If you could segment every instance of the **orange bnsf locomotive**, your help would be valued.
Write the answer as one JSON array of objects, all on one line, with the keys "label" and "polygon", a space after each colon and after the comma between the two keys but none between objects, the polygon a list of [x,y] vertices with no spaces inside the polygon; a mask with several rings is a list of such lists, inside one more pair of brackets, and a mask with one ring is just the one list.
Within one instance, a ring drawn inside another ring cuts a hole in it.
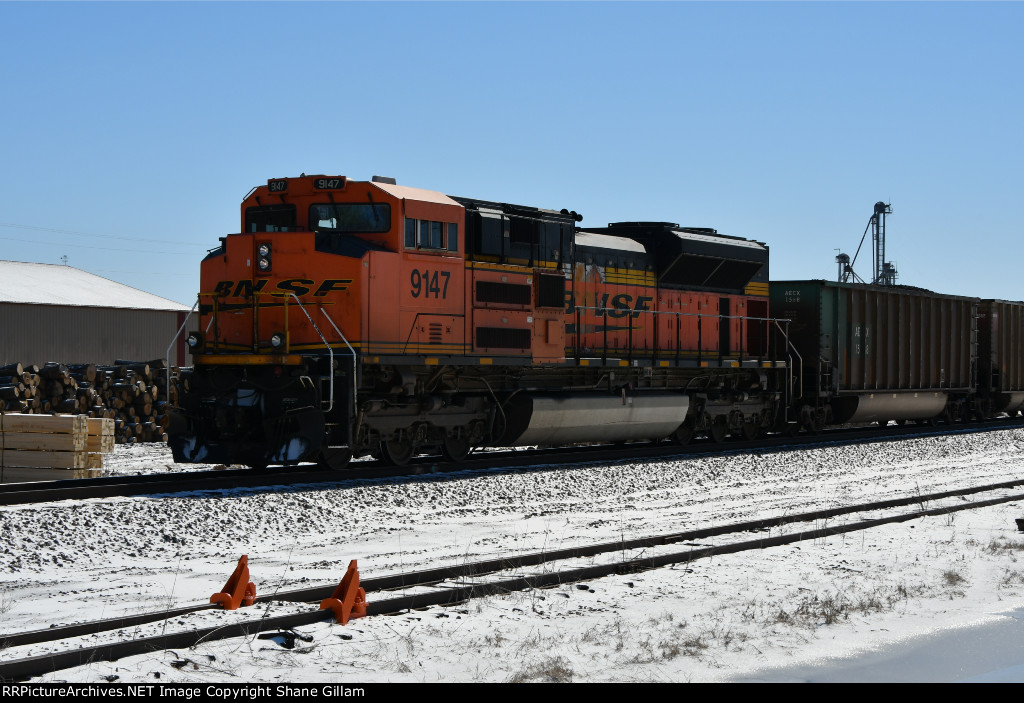
[{"label": "orange bnsf locomotive", "polygon": [[580,230],[578,214],[445,195],[378,178],[362,183],[342,177],[304,176],[271,180],[251,191],[241,204],[242,233],[228,235],[202,262],[197,324],[187,338],[194,365],[182,378],[169,432],[175,461],[234,463],[257,467],[310,461],[341,467],[353,456],[373,455],[398,466],[421,452],[461,460],[475,447],[690,438],[697,433],[719,441],[731,434],[752,437],[785,421],[790,367],[771,350],[786,349],[784,326],[769,318],[768,249],[763,243],[661,222],[631,222]]}]

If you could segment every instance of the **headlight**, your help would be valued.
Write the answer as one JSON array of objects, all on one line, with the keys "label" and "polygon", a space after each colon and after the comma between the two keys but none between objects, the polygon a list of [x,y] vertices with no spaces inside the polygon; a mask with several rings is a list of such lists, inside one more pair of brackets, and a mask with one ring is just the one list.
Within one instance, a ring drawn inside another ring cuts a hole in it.
[{"label": "headlight", "polygon": [[186,337],[186,342],[191,351],[197,352],[202,348],[203,342],[203,335],[199,332],[192,332]]},{"label": "headlight", "polygon": [[285,337],[284,333],[276,333],[271,336],[270,340],[271,346],[275,349],[279,349],[283,347],[285,343]]},{"label": "headlight", "polygon": [[261,242],[257,244],[257,266],[259,271],[265,273],[270,271],[272,267],[272,246],[270,242]]}]

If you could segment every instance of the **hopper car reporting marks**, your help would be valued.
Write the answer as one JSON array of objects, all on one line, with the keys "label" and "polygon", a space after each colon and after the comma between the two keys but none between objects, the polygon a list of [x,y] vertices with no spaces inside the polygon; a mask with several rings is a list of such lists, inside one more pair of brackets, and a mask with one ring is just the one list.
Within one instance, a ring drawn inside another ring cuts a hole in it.
[{"label": "hopper car reporting marks", "polygon": [[[399,465],[419,453],[438,453],[457,461],[475,447],[673,439],[684,443],[697,433],[721,441],[731,435],[753,438],[764,431],[819,427],[874,411],[878,419],[929,419],[983,407],[974,380],[960,383],[964,364],[976,370],[977,345],[953,343],[970,314],[957,317],[931,339],[957,360],[955,389],[946,355],[914,376],[899,371],[874,372],[881,347],[877,343],[852,357],[834,346],[849,343],[865,304],[834,316],[828,346],[815,335],[821,309],[840,304],[809,285],[768,284],[768,246],[759,242],[662,222],[626,222],[579,230],[577,214],[446,195],[376,177],[367,183],[336,176],[305,176],[270,180],[250,192],[241,204],[242,232],[225,236],[202,262],[197,317],[187,338],[194,367],[183,375],[168,435],[176,461],[234,463],[255,467],[311,461],[341,467],[353,456],[373,455]],[[789,334],[788,322],[769,316],[770,292],[799,313],[800,334]],[[861,330],[875,340],[896,339],[873,318]],[[941,301],[913,326],[948,314]],[[937,393],[926,403],[906,399],[921,392]],[[833,283],[842,290],[879,288]],[[785,301],[798,289],[801,305]],[[823,365],[823,350],[836,355]],[[844,376],[846,365],[861,364]]]}]

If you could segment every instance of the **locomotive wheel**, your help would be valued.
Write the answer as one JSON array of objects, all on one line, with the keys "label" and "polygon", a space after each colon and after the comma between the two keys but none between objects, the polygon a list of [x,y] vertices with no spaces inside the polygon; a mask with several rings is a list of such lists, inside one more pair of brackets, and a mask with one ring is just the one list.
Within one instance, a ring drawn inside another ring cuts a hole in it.
[{"label": "locomotive wheel", "polygon": [[742,433],[745,440],[750,441],[757,439],[760,434],[760,429],[754,422],[744,422],[742,429]]},{"label": "locomotive wheel", "polygon": [[386,463],[396,466],[405,466],[413,456],[413,449],[410,443],[403,441],[380,442],[380,455],[382,460]]},{"label": "locomotive wheel", "polygon": [[799,415],[799,425],[810,434],[817,435],[822,429],[822,415],[808,404],[801,407]]},{"label": "locomotive wheel", "polygon": [[454,438],[446,437],[442,445],[442,454],[446,460],[457,463],[464,461],[472,450],[469,441],[464,438]]},{"label": "locomotive wheel", "polygon": [[687,445],[692,440],[694,433],[693,427],[684,423],[675,431],[671,437],[673,441],[680,445]]},{"label": "locomotive wheel", "polygon": [[729,434],[729,429],[727,424],[723,422],[713,422],[710,427],[709,434],[713,442],[717,443],[721,443],[725,441]]},{"label": "locomotive wheel", "polygon": [[341,470],[347,467],[352,458],[352,453],[350,449],[346,448],[335,448],[325,447],[321,452],[317,463],[320,468],[328,470]]}]

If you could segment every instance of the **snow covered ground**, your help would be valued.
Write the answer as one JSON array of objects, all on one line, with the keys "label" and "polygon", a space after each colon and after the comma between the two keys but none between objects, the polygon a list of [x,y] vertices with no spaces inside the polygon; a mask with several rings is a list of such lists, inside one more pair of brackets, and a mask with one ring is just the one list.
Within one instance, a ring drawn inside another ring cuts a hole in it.
[{"label": "snow covered ground", "polygon": [[[458,606],[302,628],[292,650],[282,639],[239,638],[55,672],[46,681],[197,682],[559,681],[898,680],[1024,680],[1024,583],[1024,538],[1013,522],[1024,513],[1024,501],[770,549],[708,559],[674,567],[476,601]],[[329,486],[162,495],[0,508],[0,632],[12,632],[205,601],[223,586],[240,554],[248,554],[260,613],[290,613],[298,606],[273,601],[274,590],[337,582],[352,558],[365,578],[489,557],[676,531],[895,496],[1024,478],[1024,429],[850,447],[821,446],[780,453],[727,455],[625,465],[541,467],[389,481],[351,481]],[[176,470],[164,448],[123,446],[108,464],[119,472]],[[250,616],[243,610],[184,617],[182,628]],[[40,646],[4,651],[6,659],[43,653]]]}]

